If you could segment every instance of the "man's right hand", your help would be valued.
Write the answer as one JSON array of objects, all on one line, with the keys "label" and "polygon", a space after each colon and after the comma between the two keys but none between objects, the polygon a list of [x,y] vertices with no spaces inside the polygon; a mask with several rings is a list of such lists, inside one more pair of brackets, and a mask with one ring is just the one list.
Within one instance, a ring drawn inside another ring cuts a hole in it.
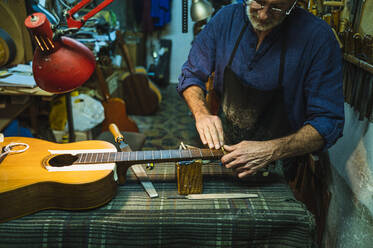
[{"label": "man's right hand", "polygon": [[185,100],[189,107],[195,119],[196,123],[196,127],[201,139],[202,143],[210,148],[220,149],[224,144],[223,132],[222,123],[219,117],[211,114],[207,106],[204,93],[202,89],[199,86],[193,85],[183,91],[183,95]]},{"label": "man's right hand", "polygon": [[222,123],[219,117],[215,115],[207,114],[197,114],[195,115],[196,127],[198,132],[200,136],[201,140],[204,145],[208,145],[210,149],[214,148],[216,149],[220,149],[224,144],[224,137],[223,132]]}]

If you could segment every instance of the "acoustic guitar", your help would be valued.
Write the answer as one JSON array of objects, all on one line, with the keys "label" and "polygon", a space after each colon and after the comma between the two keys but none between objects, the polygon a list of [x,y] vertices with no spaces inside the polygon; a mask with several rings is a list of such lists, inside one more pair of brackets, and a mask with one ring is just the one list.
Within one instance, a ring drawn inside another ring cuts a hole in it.
[{"label": "acoustic guitar", "polygon": [[[220,150],[200,149],[116,152],[115,146],[109,142],[92,140],[63,144],[59,144],[34,138],[16,137],[6,137],[4,142],[0,143],[4,148],[13,143],[25,143],[30,147],[22,153],[7,154],[0,162],[0,223],[42,210],[47,209],[81,210],[95,208],[108,202],[116,195],[117,184],[114,171],[121,175],[126,175],[128,168],[135,164],[144,164],[150,162],[170,162],[196,159],[219,160],[224,153]],[[73,155],[74,151],[79,153]]]},{"label": "acoustic guitar", "polygon": [[157,111],[160,101],[161,101],[160,96],[161,95],[159,90],[148,78],[146,73],[138,73],[138,71],[133,64],[129,54],[128,48],[124,40],[120,31],[118,30],[116,33],[117,38],[117,42],[119,46],[122,57],[126,63],[129,74],[125,74],[121,79],[123,87],[123,97],[127,104],[127,110],[129,114],[138,115],[147,115],[152,114]]},{"label": "acoustic guitar", "polygon": [[96,73],[99,84],[104,100],[102,104],[104,108],[105,118],[102,124],[102,132],[109,130],[109,126],[111,123],[115,123],[120,131],[137,132],[139,131],[137,124],[130,118],[128,117],[127,113],[126,104],[123,99],[119,98],[111,98],[109,92],[107,84],[102,71],[100,65],[96,65]]}]

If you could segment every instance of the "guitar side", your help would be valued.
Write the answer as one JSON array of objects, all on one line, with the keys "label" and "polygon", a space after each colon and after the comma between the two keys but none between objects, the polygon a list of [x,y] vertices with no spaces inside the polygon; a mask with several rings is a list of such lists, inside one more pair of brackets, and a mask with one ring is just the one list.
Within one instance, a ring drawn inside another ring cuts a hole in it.
[{"label": "guitar side", "polygon": [[22,153],[7,155],[0,165],[0,222],[4,222],[42,210],[47,209],[81,210],[95,208],[105,204],[111,200],[116,194],[117,184],[114,178],[114,170],[83,171],[66,171],[50,172],[42,164],[43,159],[50,154],[48,150],[84,150],[109,149],[116,152],[115,146],[110,143],[103,141],[85,141],[66,144],[59,144],[32,138],[18,137],[7,137],[3,143],[0,143],[3,146],[13,142],[20,143],[27,143],[30,147],[28,150]]}]

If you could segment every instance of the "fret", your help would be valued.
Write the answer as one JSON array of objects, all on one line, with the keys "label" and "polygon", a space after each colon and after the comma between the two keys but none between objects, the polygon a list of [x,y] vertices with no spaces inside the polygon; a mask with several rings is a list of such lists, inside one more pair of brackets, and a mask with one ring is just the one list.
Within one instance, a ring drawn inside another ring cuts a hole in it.
[{"label": "fret", "polygon": [[171,152],[172,151],[168,150],[170,160],[172,158],[171,153]]},{"label": "fret", "polygon": [[190,158],[192,158],[193,157],[190,149],[188,149]]},{"label": "fret", "polygon": [[169,151],[165,150],[160,150],[162,160],[163,159],[170,159],[171,158],[170,155]]},{"label": "fret", "polygon": [[116,152],[114,157],[114,161],[117,162],[117,152]]},{"label": "fret", "polygon": [[138,156],[137,151],[135,151],[135,161],[138,161],[137,156],[137,154]]},{"label": "fret", "polygon": [[109,153],[103,153],[102,160],[102,162],[107,162],[108,160]]},{"label": "fret", "polygon": [[81,153],[76,155],[80,156],[79,157],[77,161],[76,162],[76,163],[80,163],[82,158],[83,153],[82,155]]},{"label": "fret", "polygon": [[102,153],[98,153],[97,158],[98,162],[103,162],[101,161],[102,155]]},{"label": "fret", "polygon": [[188,150],[191,152],[189,153],[191,153],[191,157],[195,158],[199,158],[200,157],[200,153],[199,152],[198,153],[199,149],[193,148]]},{"label": "fret", "polygon": [[127,160],[127,156],[128,156],[127,152],[120,152],[120,158],[121,156],[120,161],[123,162],[121,161],[126,161]]},{"label": "fret", "polygon": [[144,151],[144,160],[151,160],[152,158],[152,151]]},{"label": "fret", "polygon": [[209,149],[212,156],[213,158],[214,156],[214,155],[212,151],[212,149]]},{"label": "fret", "polygon": [[154,151],[154,154],[155,160],[159,160],[161,158],[161,154],[159,150],[155,150],[157,151]]},{"label": "fret", "polygon": [[92,153],[91,160],[91,162],[95,163],[96,161],[95,162],[96,154],[97,153]]},{"label": "fret", "polygon": [[188,150],[180,150],[181,157],[185,159],[186,159],[190,156],[188,156],[189,154]]},{"label": "fret", "polygon": [[110,152],[109,159],[110,162],[115,162],[115,156],[116,152]]},{"label": "fret", "polygon": [[180,157],[181,158],[179,150],[170,150],[171,156],[171,157],[169,158],[174,159],[178,157]]},{"label": "fret", "polygon": [[201,158],[203,158],[202,151],[200,148],[199,150]]},{"label": "fret", "polygon": [[138,160],[140,161],[144,161],[144,152],[142,151],[138,151],[139,155],[138,153]]},{"label": "fret", "polygon": [[86,162],[86,160],[88,156],[88,154],[87,153],[83,153],[82,160],[82,162]]},{"label": "fret", "polygon": [[93,153],[88,153],[86,158],[86,162],[91,162],[92,154]]},{"label": "fret", "polygon": [[135,152],[129,152],[130,156],[129,162],[130,161],[135,161],[135,154],[136,156]]},{"label": "fret", "polygon": [[87,162],[87,159],[89,155],[89,153],[84,153],[84,157],[82,158],[82,162],[85,163]]},{"label": "fret", "polygon": [[159,151],[160,155],[160,159],[162,160],[162,151]]},{"label": "fret", "polygon": [[154,160],[155,159],[154,156],[154,151],[152,149],[152,158],[150,159]]},{"label": "fret", "polygon": [[130,154],[132,153],[128,152],[126,153],[127,159],[127,161],[130,161]]}]

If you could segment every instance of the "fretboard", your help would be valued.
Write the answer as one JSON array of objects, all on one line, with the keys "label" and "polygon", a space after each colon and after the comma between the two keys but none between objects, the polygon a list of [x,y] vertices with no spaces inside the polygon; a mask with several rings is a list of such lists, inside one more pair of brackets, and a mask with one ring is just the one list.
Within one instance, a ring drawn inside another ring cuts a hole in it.
[{"label": "fretboard", "polygon": [[154,162],[162,163],[163,162],[169,162],[184,161],[196,159],[213,160],[219,159],[223,156],[223,152],[221,150],[201,149],[188,149],[184,150],[167,150],[145,151],[121,152],[90,153],[81,153],[77,154],[78,158],[73,164],[86,164],[107,163],[120,162],[124,164],[140,164]]}]

